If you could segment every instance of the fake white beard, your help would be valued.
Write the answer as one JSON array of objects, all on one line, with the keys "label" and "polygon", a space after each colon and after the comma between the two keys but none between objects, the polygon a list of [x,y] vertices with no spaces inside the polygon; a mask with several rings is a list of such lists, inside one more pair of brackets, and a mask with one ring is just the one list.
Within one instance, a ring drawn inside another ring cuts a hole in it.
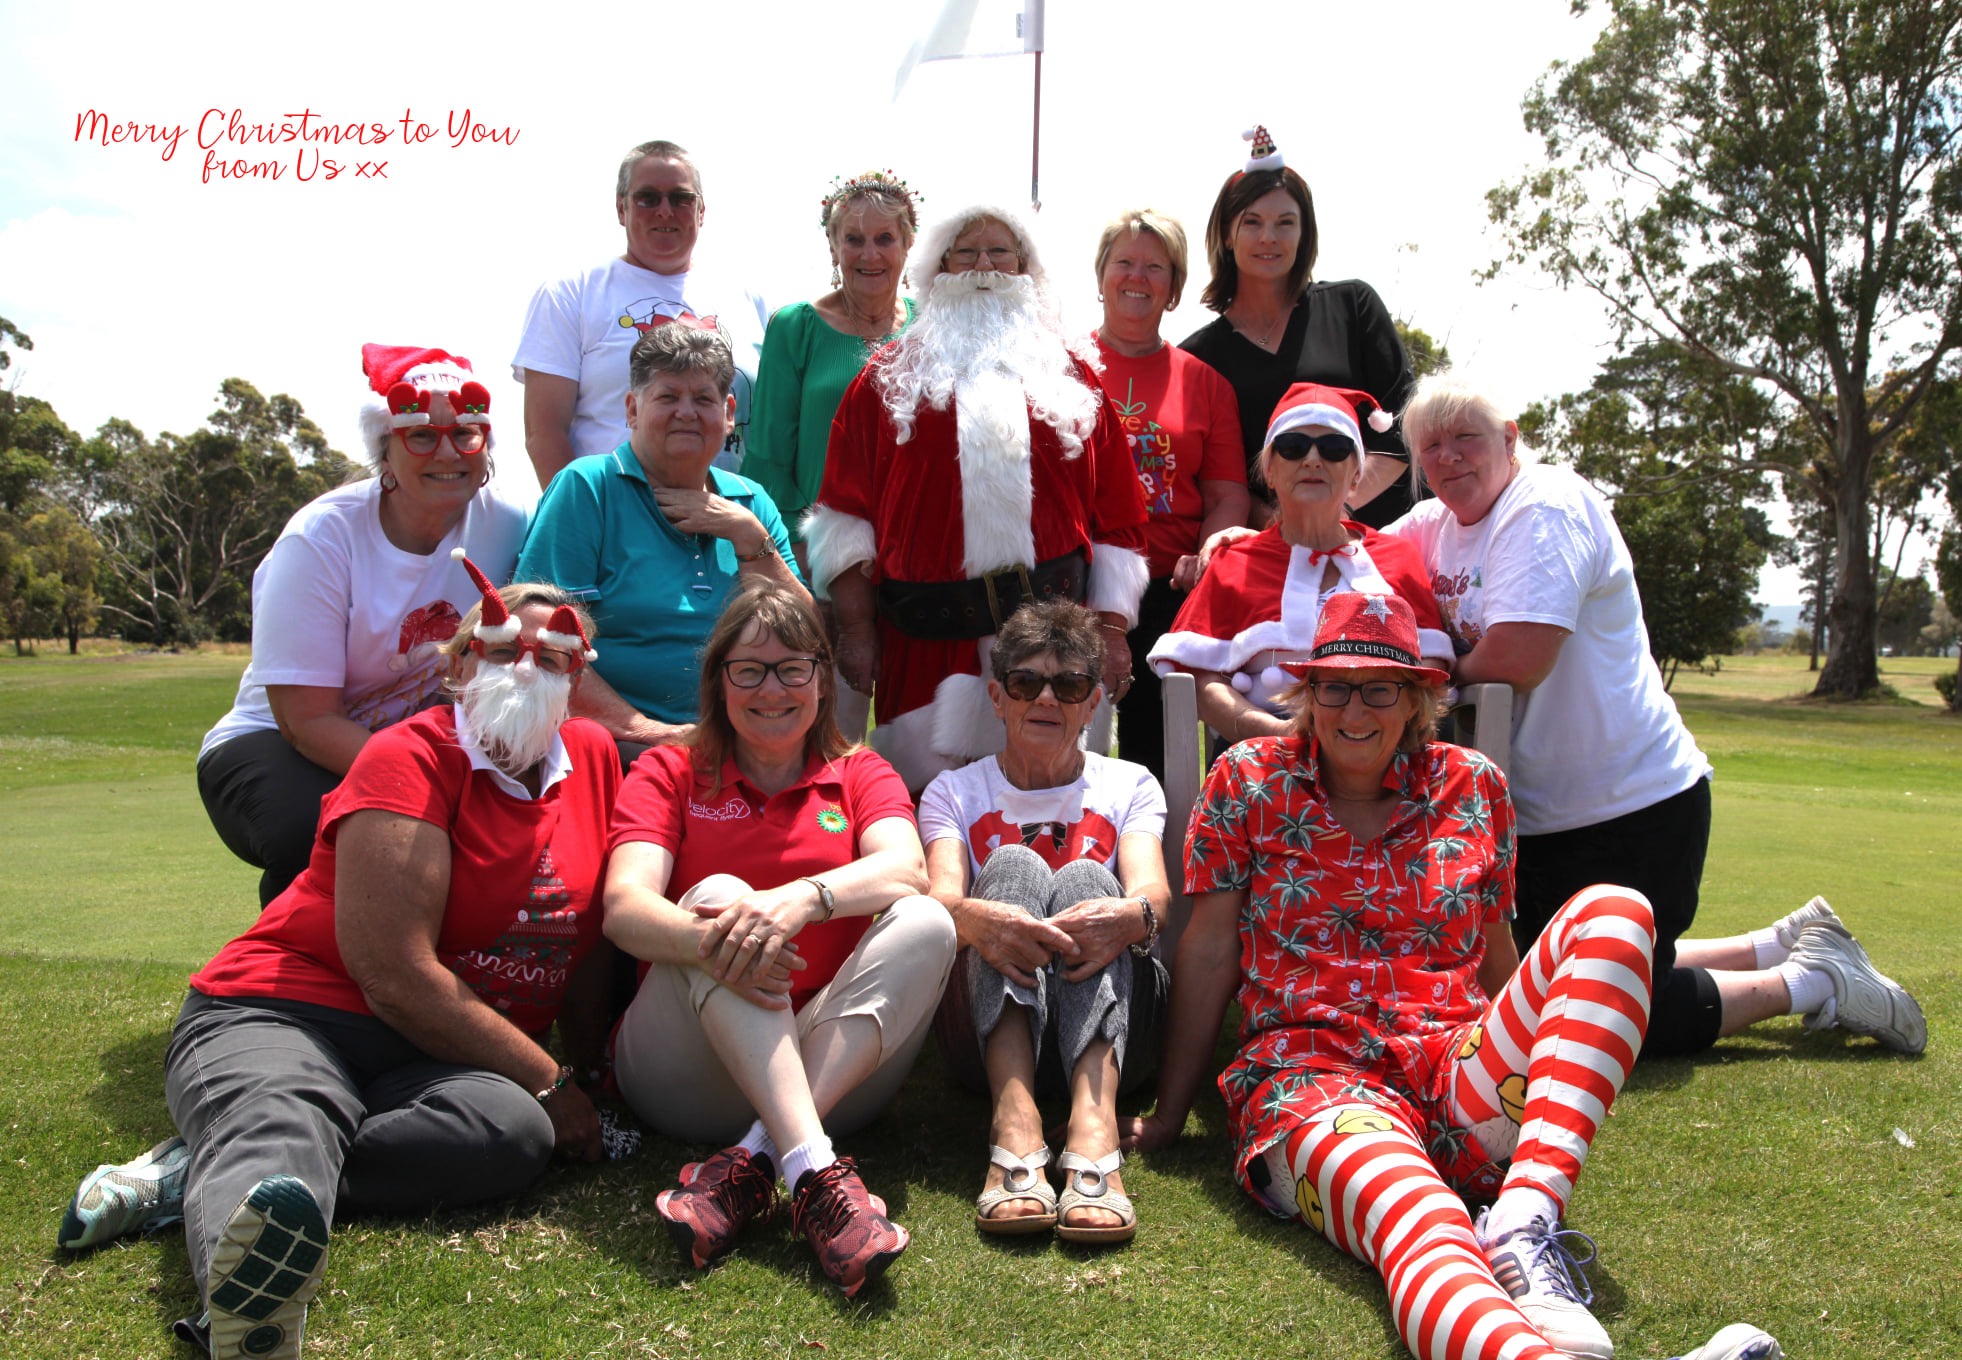
[{"label": "fake white beard", "polygon": [[479,753],[505,774],[518,778],[543,760],[568,712],[572,676],[546,673],[526,658],[518,665],[479,664],[474,675],[458,690],[457,699],[467,720],[469,739]]},{"label": "fake white beard", "polygon": [[1081,381],[1064,338],[1047,320],[1032,277],[991,271],[938,274],[913,326],[904,335],[880,372],[880,387],[903,444],[912,437],[915,413],[922,404],[944,411],[958,388],[978,374],[1000,374],[1017,382],[1034,416],[1057,430],[1067,457],[1075,457],[1095,424],[1099,395]]}]

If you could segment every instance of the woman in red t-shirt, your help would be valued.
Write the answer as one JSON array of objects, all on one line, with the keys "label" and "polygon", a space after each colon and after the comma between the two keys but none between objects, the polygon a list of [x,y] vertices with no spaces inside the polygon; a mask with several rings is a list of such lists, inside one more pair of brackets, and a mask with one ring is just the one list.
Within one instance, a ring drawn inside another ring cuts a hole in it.
[{"label": "woman in red t-shirt", "polygon": [[[1131,655],[1142,657],[1174,621],[1182,595],[1197,581],[1199,544],[1221,529],[1246,526],[1250,509],[1235,392],[1227,380],[1198,358],[1165,342],[1160,331],[1165,314],[1178,306],[1189,267],[1184,228],[1174,219],[1148,208],[1126,211],[1106,226],[1095,260],[1104,318],[1093,335],[1102,364],[1101,383],[1123,429],[1150,514],[1146,530],[1149,579],[1130,638]],[[1164,776],[1160,689],[1157,673],[1140,666],[1116,705],[1124,758]]]},{"label": "woman in red t-shirt", "polygon": [[734,595],[705,644],[699,722],[686,745],[653,748],[636,761],[623,787],[612,832],[604,928],[608,939],[651,965],[615,1036],[615,1071],[624,1096],[644,1120],[671,1138],[733,1145],[681,1170],[680,1185],[659,1195],[656,1208],[699,1268],[729,1249],[746,1222],[772,1206],[779,1169],[793,1193],[793,1225],[810,1240],[827,1275],[852,1296],[896,1259],[910,1240],[863,1185],[851,1160],[835,1156],[829,1134],[860,1128],[891,1101],[925,1038],[954,954],[954,928],[944,908],[927,896],[924,858],[904,784],[884,759],[837,733],[832,654],[810,599],[792,588],[752,579]]}]

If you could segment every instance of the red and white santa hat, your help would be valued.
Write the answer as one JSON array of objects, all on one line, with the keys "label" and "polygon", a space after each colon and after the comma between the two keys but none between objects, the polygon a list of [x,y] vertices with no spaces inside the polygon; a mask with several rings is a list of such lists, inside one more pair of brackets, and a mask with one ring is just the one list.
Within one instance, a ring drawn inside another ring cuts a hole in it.
[{"label": "red and white santa hat", "polygon": [[1250,156],[1244,168],[1245,174],[1261,171],[1277,171],[1285,167],[1285,162],[1267,130],[1262,124],[1242,132],[1242,139],[1251,144]]},{"label": "red and white santa hat", "polygon": [[1324,425],[1349,435],[1361,455],[1364,445],[1359,422],[1365,419],[1372,430],[1382,434],[1392,428],[1395,419],[1367,392],[1312,383],[1297,383],[1290,387],[1277,405],[1270,420],[1264,443],[1270,445],[1279,434],[1313,425]]},{"label": "red and white santa hat", "polygon": [[455,424],[490,426],[488,389],[474,378],[469,360],[439,349],[371,344],[362,346],[363,372],[374,395],[364,401],[360,414],[361,429],[372,458],[378,463],[385,452],[389,432],[431,423],[431,397],[438,392],[449,393]]},{"label": "red and white santa hat", "polygon": [[1438,685],[1449,684],[1447,672],[1422,664],[1415,616],[1409,604],[1398,596],[1350,592],[1333,595],[1324,607],[1308,658],[1281,662],[1282,669],[1301,679],[1328,671],[1387,668],[1405,671],[1420,682]]},{"label": "red and white santa hat", "polygon": [[[461,563],[481,594],[482,600],[481,618],[473,630],[473,636],[483,643],[508,643],[517,641],[521,632],[521,622],[510,614],[497,589],[474,563],[469,560],[463,547],[457,546],[450,554],[453,559]],[[540,643],[580,654],[589,663],[597,660],[598,653],[591,646],[577,612],[570,605],[559,605],[537,637]]]}]

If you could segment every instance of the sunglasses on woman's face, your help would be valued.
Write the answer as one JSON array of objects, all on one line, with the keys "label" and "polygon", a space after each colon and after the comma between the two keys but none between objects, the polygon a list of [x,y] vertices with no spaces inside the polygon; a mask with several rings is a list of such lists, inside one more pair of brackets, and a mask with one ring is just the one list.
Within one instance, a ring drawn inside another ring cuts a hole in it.
[{"label": "sunglasses on woman's face", "polygon": [[1001,682],[1005,691],[1013,698],[1022,702],[1032,702],[1038,699],[1045,687],[1050,689],[1059,703],[1065,705],[1083,702],[1095,687],[1095,681],[1087,674],[1079,672],[1046,673],[1028,669],[1014,669],[1007,672]]},{"label": "sunglasses on woman's face", "polygon": [[1270,446],[1275,455],[1287,461],[1301,461],[1312,450],[1318,453],[1325,463],[1338,463],[1346,460],[1357,452],[1357,445],[1348,436],[1337,433],[1314,435],[1293,431],[1277,435]]}]

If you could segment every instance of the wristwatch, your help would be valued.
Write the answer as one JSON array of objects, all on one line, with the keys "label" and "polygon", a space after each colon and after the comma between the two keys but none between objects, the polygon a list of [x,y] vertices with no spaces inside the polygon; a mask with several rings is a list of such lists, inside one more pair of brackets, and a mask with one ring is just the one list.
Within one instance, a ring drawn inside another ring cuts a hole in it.
[{"label": "wristwatch", "polygon": [[1140,894],[1134,899],[1141,905],[1147,932],[1143,939],[1132,943],[1128,946],[1133,955],[1142,959],[1150,956],[1160,934],[1160,924],[1148,895]]},{"label": "wristwatch", "polygon": [[819,879],[807,876],[801,879],[813,886],[818,892],[823,914],[818,918],[819,922],[827,922],[832,918],[836,905],[836,899],[833,890]]}]

